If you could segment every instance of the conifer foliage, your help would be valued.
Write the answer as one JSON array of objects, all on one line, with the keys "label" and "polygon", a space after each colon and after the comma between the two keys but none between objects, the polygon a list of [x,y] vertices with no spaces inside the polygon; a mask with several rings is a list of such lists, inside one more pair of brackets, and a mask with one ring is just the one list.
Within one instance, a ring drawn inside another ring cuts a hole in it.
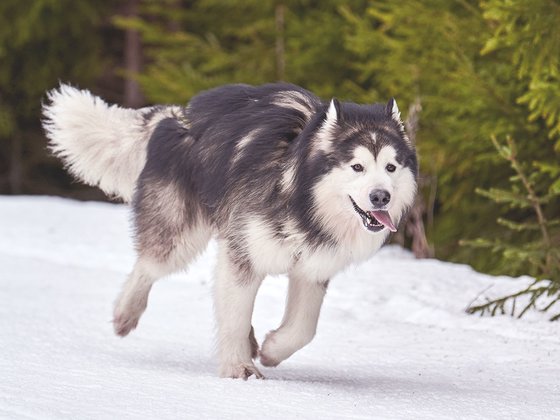
[{"label": "conifer foliage", "polygon": [[[482,4],[485,19],[492,23],[494,31],[482,50],[483,55],[501,50],[509,54],[518,79],[523,87],[516,101],[528,108],[528,122],[543,121],[545,126],[524,141],[538,143],[546,155],[526,152],[524,158],[520,158],[518,142],[507,136],[505,142],[499,142],[495,136],[490,137],[494,146],[501,157],[509,163],[514,172],[508,189],[493,188],[476,190],[479,194],[506,206],[505,212],[514,217],[500,216],[497,223],[513,233],[503,239],[466,241],[466,245],[490,249],[501,257],[503,264],[516,273],[527,273],[535,277],[535,282],[525,289],[505,297],[489,300],[483,304],[469,307],[467,311],[492,314],[509,312],[520,317],[533,307],[545,311],[555,307],[560,300],[560,162],[558,155],[560,144],[560,4],[552,0],[491,0]],[[550,142],[533,138],[546,131]],[[551,321],[560,319],[559,312],[552,316]],[[521,306],[515,304],[521,300]]]},{"label": "conifer foliage", "polygon": [[[501,239],[479,239],[472,241],[463,241],[464,245],[490,249],[501,256],[504,262],[520,273],[527,273],[535,277],[535,280],[529,287],[513,294],[495,299],[487,299],[487,303],[470,306],[466,312],[492,315],[509,312],[513,316],[521,317],[531,308],[546,311],[554,307],[560,300],[560,214],[547,215],[547,205],[559,200],[560,191],[553,186],[558,181],[558,175],[554,170],[551,177],[549,165],[536,161],[529,167],[518,160],[518,152],[516,143],[511,137],[507,137],[505,143],[501,143],[493,136],[492,142],[500,156],[508,162],[515,174],[510,178],[511,187],[507,190],[492,188],[487,190],[477,189],[478,193],[498,203],[504,203],[513,211],[518,210],[522,213],[526,213],[527,217],[521,222],[503,217],[498,218],[497,222],[517,235],[522,236],[523,240],[518,245]],[[552,316],[551,320],[560,320],[560,311]]]}]

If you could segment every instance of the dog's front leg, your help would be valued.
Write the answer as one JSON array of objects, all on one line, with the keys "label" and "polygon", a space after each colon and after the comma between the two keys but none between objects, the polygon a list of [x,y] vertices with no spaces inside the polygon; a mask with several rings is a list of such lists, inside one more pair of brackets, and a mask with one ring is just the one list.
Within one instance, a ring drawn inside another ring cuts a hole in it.
[{"label": "dog's front leg", "polygon": [[328,281],[320,282],[309,281],[296,275],[290,275],[286,308],[282,322],[278,329],[270,332],[267,336],[262,346],[260,358],[261,363],[266,366],[276,366],[312,340],[315,334],[322,303],[327,289]]},{"label": "dog's front leg", "polygon": [[256,294],[263,279],[246,269],[241,270],[235,262],[231,260],[226,242],[220,240],[214,288],[214,297],[218,337],[219,373],[221,377],[238,378],[246,379],[253,374],[260,379],[264,377],[253,364],[252,357],[256,356],[257,348],[251,324],[251,320]]}]

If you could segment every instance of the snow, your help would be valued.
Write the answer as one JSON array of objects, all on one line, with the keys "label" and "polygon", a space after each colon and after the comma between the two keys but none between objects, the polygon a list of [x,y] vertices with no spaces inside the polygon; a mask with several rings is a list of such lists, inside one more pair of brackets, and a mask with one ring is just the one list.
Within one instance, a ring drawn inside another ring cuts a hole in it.
[{"label": "snow", "polygon": [[[316,418],[325,419],[358,418],[418,419],[473,418],[557,418],[560,404],[560,323],[552,323],[537,314],[521,320],[472,316],[463,313],[472,298],[491,285],[493,293],[519,289],[531,279],[484,276],[467,266],[432,260],[415,260],[407,251],[391,246],[383,249],[367,263],[347,270],[331,281],[315,341],[275,369],[261,367],[267,381],[218,379],[214,357],[211,280],[216,251],[214,244],[188,271],[156,283],[148,307],[138,329],[124,340],[113,336],[111,323],[112,303],[134,259],[126,206],[105,203],[86,203],[50,197],[0,197],[0,418],[19,419],[247,418],[264,419]],[[280,324],[287,281],[282,277],[266,279],[257,299],[253,324],[260,342],[266,332]]]}]

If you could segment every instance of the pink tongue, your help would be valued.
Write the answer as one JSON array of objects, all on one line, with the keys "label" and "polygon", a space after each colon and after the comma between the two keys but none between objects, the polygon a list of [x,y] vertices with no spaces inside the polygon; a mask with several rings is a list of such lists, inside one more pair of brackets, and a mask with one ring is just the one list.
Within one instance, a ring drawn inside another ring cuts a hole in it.
[{"label": "pink tongue", "polygon": [[382,224],[387,227],[390,231],[394,232],[398,231],[397,230],[392,221],[388,212],[384,211],[371,211],[370,213]]}]

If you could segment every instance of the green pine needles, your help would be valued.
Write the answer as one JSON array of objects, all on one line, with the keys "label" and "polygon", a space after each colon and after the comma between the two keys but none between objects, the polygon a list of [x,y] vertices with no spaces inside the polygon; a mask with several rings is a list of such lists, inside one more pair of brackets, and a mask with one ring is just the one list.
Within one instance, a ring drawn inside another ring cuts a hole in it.
[{"label": "green pine needles", "polygon": [[[502,144],[493,135],[492,142],[501,157],[508,161],[515,174],[510,179],[510,189],[478,189],[477,193],[486,197],[497,203],[505,205],[506,212],[517,215],[516,220],[520,219],[519,215],[525,215],[522,222],[514,221],[502,216],[496,221],[510,232],[501,239],[477,239],[473,241],[462,241],[463,245],[490,249],[501,256],[502,262],[515,272],[530,273],[535,279],[528,287],[516,293],[496,299],[488,299],[484,304],[472,305],[466,311],[472,314],[477,313],[494,315],[508,313],[512,316],[522,317],[528,310],[533,309],[545,312],[554,307],[560,300],[560,215],[547,213],[548,208],[558,204],[560,197],[560,163],[556,164],[533,162],[530,166],[520,161],[516,143],[509,135]],[[551,317],[551,321],[560,320],[560,311]],[[522,244],[518,241],[513,242],[510,238],[521,235]]]}]

